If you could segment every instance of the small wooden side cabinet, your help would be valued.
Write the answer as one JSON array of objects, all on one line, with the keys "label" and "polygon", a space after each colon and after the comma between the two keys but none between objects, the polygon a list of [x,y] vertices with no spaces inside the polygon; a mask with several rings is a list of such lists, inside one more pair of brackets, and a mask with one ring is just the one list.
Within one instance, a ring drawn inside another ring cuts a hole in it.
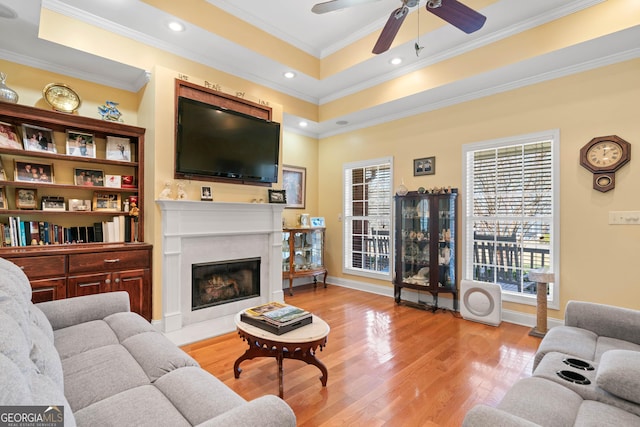
[{"label": "small wooden side cabinet", "polygon": [[3,248],[1,256],[21,267],[29,279],[32,287],[32,299],[34,303],[79,296],[118,291],[127,291],[130,297],[131,311],[139,314],[150,321],[152,308],[151,285],[151,258],[152,246],[144,243],[106,244],[97,246],[93,244],[59,245],[55,247],[41,247]]},{"label": "small wooden side cabinet", "polygon": [[283,279],[289,279],[289,294],[293,296],[293,282],[295,278],[312,276],[315,288],[317,285],[317,276],[324,275],[323,280],[324,286],[326,289],[326,282],[327,270],[324,265],[324,251],[325,227],[302,227],[298,228],[283,228],[282,263]]}]

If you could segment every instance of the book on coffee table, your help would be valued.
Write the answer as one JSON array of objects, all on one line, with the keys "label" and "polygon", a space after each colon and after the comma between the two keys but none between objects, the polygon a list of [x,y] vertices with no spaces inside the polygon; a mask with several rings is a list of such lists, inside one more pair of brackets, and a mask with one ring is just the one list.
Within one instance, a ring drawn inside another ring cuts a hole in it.
[{"label": "book on coffee table", "polygon": [[275,302],[277,303],[270,303],[248,309],[241,313],[241,321],[260,328],[276,335],[280,335],[313,322],[311,313],[303,309],[297,307]]}]

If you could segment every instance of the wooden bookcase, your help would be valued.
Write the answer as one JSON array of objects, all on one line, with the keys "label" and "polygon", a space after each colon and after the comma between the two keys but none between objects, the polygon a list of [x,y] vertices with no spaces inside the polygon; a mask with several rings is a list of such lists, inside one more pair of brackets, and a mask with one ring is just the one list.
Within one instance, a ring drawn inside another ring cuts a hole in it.
[{"label": "wooden bookcase", "polygon": [[[0,188],[3,198],[0,208],[0,223],[8,225],[10,217],[19,218],[21,222],[37,223],[76,231],[77,241],[70,243],[67,234],[49,232],[49,244],[40,243],[42,234],[21,246],[6,246],[5,235],[1,236],[0,257],[11,260],[24,269],[32,284],[34,301],[38,302],[81,295],[127,289],[131,297],[132,309],[150,320],[151,314],[151,245],[144,244],[144,139],[145,129],[121,123],[90,118],[22,105],[0,102],[0,122],[4,131],[9,124],[16,131],[21,146],[24,138],[23,125],[49,130],[54,140],[47,151],[17,149],[0,140],[0,155],[4,176],[0,172]],[[95,224],[113,221],[116,216],[133,225],[131,242],[87,242]],[[133,176],[133,187],[127,188],[76,185],[76,169],[102,172],[104,179],[107,175],[122,176]],[[95,193],[106,193],[121,201],[116,210],[97,210],[69,211],[69,199],[90,200],[93,206]],[[69,132],[92,135],[94,152],[87,156],[67,155],[67,140]],[[106,159],[107,136],[129,139],[131,157],[125,161]],[[53,173],[45,179],[29,181],[23,178],[17,179],[16,166],[24,164],[43,165]],[[35,193],[34,209],[24,209],[17,205],[18,190],[33,190],[26,193]],[[64,211],[45,210],[40,203],[43,197],[64,197]],[[132,223],[128,212],[122,211],[124,203],[131,196],[137,197],[138,220]]]}]

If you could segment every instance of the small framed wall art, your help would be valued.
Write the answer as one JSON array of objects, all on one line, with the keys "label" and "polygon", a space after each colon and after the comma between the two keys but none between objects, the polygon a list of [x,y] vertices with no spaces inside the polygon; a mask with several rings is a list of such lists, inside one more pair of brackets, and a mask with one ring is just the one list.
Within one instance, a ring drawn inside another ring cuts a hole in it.
[{"label": "small framed wall art", "polygon": [[287,196],[286,208],[296,208],[303,209],[305,208],[306,190],[306,168],[302,167],[283,165],[283,188],[286,192]]},{"label": "small framed wall art", "polygon": [[435,174],[435,156],[430,157],[417,159],[414,159],[413,164],[414,176],[431,175]]}]

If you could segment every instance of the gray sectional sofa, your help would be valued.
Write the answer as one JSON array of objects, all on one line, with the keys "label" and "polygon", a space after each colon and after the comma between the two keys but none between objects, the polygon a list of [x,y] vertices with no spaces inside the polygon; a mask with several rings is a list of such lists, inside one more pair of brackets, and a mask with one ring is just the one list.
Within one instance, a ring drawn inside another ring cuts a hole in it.
[{"label": "gray sectional sofa", "polygon": [[14,406],[33,405],[56,406],[64,415],[64,426],[238,426],[254,425],[279,427],[296,425],[295,414],[284,401],[273,395],[264,396],[248,402],[199,366],[197,362],[173,344],[141,317],[129,311],[129,300],[126,291],[79,297],[37,304],[31,303],[31,288],[27,278],[19,268],[7,260],[0,259],[0,391],[0,412]]},{"label": "gray sectional sofa", "polygon": [[467,413],[463,423],[464,427],[507,426],[640,426],[640,311],[586,302],[570,301],[565,310],[565,325],[552,328],[543,339],[536,353],[532,377],[523,379],[516,383],[497,406],[477,405]]}]

